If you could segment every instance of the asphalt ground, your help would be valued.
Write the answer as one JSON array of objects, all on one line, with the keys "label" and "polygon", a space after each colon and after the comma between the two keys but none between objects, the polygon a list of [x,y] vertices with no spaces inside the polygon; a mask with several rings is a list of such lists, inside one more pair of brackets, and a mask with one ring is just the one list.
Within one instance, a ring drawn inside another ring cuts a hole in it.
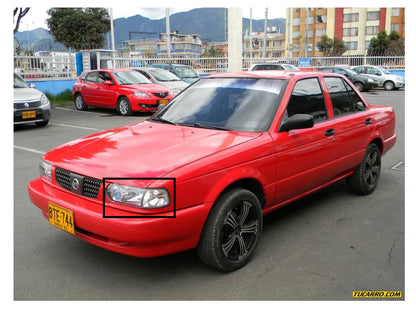
[{"label": "asphalt ground", "polygon": [[[375,192],[365,197],[351,194],[343,181],[305,198],[265,217],[263,235],[252,261],[240,270],[230,273],[223,273],[210,269],[201,263],[193,250],[161,257],[148,259],[125,256],[96,247],[50,225],[38,208],[31,203],[27,191],[27,184],[39,175],[38,168],[39,159],[43,153],[67,141],[107,129],[148,118],[150,114],[136,114],[130,117],[121,117],[115,111],[102,109],[91,109],[86,112],[75,111],[73,104],[53,106],[52,118],[48,126],[43,128],[27,125],[14,127],[13,184],[14,188],[13,239],[13,301],[36,300],[131,300],[135,301],[150,300],[245,300],[288,301],[309,300],[324,301],[333,300],[366,301],[375,299],[352,298],[352,292],[361,290],[380,291],[402,291],[402,301],[405,297],[405,234],[404,230],[405,212],[404,136],[405,90],[393,91],[375,90],[362,94],[373,104],[393,106],[397,114],[396,131],[398,138],[395,147],[383,157],[381,179]],[[392,299],[376,299],[383,302]]]}]

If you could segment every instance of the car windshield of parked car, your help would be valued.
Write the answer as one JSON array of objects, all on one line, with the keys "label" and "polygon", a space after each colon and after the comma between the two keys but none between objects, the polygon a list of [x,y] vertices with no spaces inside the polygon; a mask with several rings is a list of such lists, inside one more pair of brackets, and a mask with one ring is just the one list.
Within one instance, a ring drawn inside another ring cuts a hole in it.
[{"label": "car windshield of parked car", "polygon": [[25,81],[19,76],[16,74],[14,74],[14,88],[27,88],[29,87]]},{"label": "car windshield of parked car", "polygon": [[149,84],[153,83],[139,73],[135,71],[117,71],[112,73],[113,76],[119,85],[130,85],[145,84]]},{"label": "car windshield of parked car", "polygon": [[282,79],[233,78],[207,78],[199,81],[178,96],[166,107],[149,120],[157,122],[164,122],[177,125],[195,127],[234,131],[251,132],[263,132],[268,130],[273,120],[281,100],[281,94],[283,94],[287,81]]},{"label": "car windshield of parked car", "polygon": [[388,75],[391,74],[389,71],[384,68],[381,67],[377,67],[377,69],[383,72],[383,73]]},{"label": "car windshield of parked car", "polygon": [[177,72],[179,77],[182,78],[199,78],[198,74],[191,68],[187,67],[176,67],[176,72]]},{"label": "car windshield of parked car", "polygon": [[299,69],[295,66],[290,64],[286,64],[285,66],[287,69],[288,70],[298,71]]},{"label": "car windshield of parked car", "polygon": [[164,82],[173,81],[180,81],[180,79],[176,76],[170,72],[165,70],[153,69],[148,69],[149,72],[156,80]]}]

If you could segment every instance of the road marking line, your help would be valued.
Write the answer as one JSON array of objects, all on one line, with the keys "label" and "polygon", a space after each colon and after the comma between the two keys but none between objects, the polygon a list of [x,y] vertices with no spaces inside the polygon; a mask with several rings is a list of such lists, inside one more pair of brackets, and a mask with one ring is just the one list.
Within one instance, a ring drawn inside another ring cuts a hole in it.
[{"label": "road marking line", "polygon": [[65,124],[54,123],[50,123],[50,125],[65,127],[75,128],[88,130],[99,131],[103,131],[104,129],[93,128],[89,127],[78,126]]},{"label": "road marking line", "polygon": [[43,155],[47,152],[45,152],[34,149],[24,147],[20,146],[14,145],[14,148],[30,152]]},{"label": "road marking line", "polygon": [[97,115],[98,114],[102,114],[111,116],[112,114],[105,113],[101,112],[97,112],[81,111],[73,109],[66,108],[60,107],[55,107],[55,109],[57,109],[67,111],[82,113],[87,114],[93,114]]}]

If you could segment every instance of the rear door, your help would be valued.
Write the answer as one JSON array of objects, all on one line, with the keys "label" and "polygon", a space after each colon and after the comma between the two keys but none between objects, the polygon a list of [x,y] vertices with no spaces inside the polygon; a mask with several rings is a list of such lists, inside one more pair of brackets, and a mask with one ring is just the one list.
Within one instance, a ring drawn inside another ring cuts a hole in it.
[{"label": "rear door", "polygon": [[336,138],[340,146],[338,153],[338,170],[340,173],[348,171],[358,166],[364,154],[367,142],[373,128],[374,121],[372,115],[361,96],[355,92],[347,80],[340,77],[324,77],[325,84],[331,99],[333,118],[332,127],[334,130]]}]

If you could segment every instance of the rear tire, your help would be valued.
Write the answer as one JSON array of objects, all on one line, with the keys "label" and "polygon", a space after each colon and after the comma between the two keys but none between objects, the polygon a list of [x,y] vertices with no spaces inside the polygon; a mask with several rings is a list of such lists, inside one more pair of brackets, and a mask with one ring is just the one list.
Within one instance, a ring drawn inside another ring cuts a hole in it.
[{"label": "rear tire", "polygon": [[380,177],[381,167],[381,155],[379,147],[373,143],[367,147],[365,154],[361,163],[352,176],[348,177],[346,181],[349,189],[351,192],[362,195],[366,195],[372,193],[375,189],[378,183]]},{"label": "rear tire", "polygon": [[263,220],[261,204],[258,198],[251,192],[245,189],[237,188],[228,191],[221,196],[214,205],[208,217],[201,236],[197,249],[197,253],[202,262],[216,269],[228,272],[236,270],[247,264],[253,255],[262,232]]}]

